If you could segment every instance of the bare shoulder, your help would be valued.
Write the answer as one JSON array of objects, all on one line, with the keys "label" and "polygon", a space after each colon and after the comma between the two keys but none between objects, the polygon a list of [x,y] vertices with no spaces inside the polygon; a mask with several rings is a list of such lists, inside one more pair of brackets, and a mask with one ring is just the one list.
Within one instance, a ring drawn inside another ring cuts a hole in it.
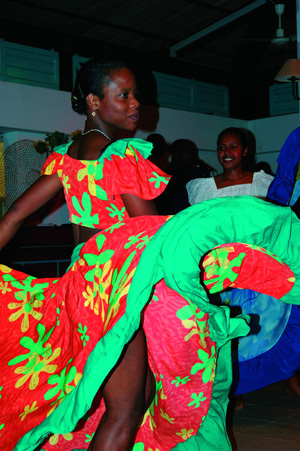
[{"label": "bare shoulder", "polygon": [[98,159],[101,152],[104,147],[106,147],[109,142],[104,136],[97,134],[87,134],[89,135],[80,136],[74,140],[74,141],[70,146],[68,150],[68,155],[74,159],[85,160],[94,160]]}]

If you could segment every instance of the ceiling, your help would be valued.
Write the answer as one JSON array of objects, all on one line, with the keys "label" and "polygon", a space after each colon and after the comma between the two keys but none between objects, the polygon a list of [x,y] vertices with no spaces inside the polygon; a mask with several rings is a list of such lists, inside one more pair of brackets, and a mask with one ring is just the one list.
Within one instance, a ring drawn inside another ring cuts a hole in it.
[{"label": "ceiling", "polygon": [[[1,0],[1,21],[0,38],[9,41],[58,51],[60,55],[61,89],[71,90],[72,80],[71,56],[75,53],[87,57],[113,52],[135,62],[139,69],[152,70],[213,83],[229,86],[231,116],[247,119],[268,116],[268,86],[273,83],[274,77],[286,59],[297,57],[296,26],[296,0],[275,1],[271,0],[127,0],[29,0]],[[279,21],[274,8],[274,3],[285,3],[285,10],[281,18],[285,36],[292,37],[287,43],[280,45],[272,43]]]}]

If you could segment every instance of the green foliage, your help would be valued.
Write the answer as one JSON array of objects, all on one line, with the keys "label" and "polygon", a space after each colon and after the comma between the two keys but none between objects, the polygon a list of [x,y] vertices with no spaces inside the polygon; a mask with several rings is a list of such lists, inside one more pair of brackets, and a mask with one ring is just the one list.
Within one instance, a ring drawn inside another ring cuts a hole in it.
[{"label": "green foliage", "polygon": [[53,133],[47,133],[44,141],[37,141],[34,145],[35,148],[37,152],[41,154],[46,153],[53,150],[56,146],[67,143],[69,139],[69,135],[65,134],[61,132],[56,131]]}]

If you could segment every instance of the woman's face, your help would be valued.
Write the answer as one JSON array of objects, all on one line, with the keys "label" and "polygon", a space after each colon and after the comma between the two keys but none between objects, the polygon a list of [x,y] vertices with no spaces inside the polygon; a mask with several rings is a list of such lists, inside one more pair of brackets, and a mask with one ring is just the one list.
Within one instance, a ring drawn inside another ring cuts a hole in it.
[{"label": "woman's face", "polygon": [[104,87],[104,98],[99,102],[98,115],[99,118],[108,125],[121,129],[130,131],[136,128],[139,117],[139,103],[135,97],[136,93],[136,82],[134,74],[128,69],[124,67],[113,71],[111,77],[109,84]]},{"label": "woman's face", "polygon": [[220,163],[224,169],[232,169],[242,167],[242,162],[243,158],[247,153],[248,150],[246,146],[245,148],[238,137],[233,133],[229,133],[222,136],[219,140],[217,149],[218,159]]}]

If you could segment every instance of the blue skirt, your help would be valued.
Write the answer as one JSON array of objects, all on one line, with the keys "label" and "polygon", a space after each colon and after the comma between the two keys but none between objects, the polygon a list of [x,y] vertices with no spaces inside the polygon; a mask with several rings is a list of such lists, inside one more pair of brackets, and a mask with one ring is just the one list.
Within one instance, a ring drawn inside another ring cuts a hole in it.
[{"label": "blue skirt", "polygon": [[233,348],[233,378],[232,393],[241,394],[257,390],[266,386],[291,377],[300,367],[300,306],[283,303],[272,297],[249,290],[232,289],[221,293],[221,301],[239,312],[246,313],[253,316],[254,329],[248,336],[240,338]]}]

